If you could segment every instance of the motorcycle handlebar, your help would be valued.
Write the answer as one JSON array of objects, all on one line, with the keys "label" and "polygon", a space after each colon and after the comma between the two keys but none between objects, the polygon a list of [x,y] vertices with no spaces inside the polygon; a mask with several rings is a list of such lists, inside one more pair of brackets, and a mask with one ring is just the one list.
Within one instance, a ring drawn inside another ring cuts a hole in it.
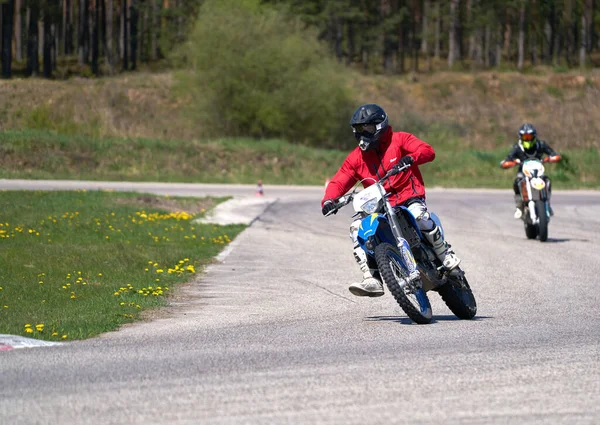
[{"label": "motorcycle handlebar", "polygon": [[[332,200],[335,208],[328,213],[326,217],[337,213],[340,209],[353,201],[354,193],[353,192]],[[398,174],[407,169],[412,165],[407,163],[407,165],[401,166],[396,165],[385,174],[380,180],[376,181],[376,183],[382,182],[388,179],[393,176]]]}]

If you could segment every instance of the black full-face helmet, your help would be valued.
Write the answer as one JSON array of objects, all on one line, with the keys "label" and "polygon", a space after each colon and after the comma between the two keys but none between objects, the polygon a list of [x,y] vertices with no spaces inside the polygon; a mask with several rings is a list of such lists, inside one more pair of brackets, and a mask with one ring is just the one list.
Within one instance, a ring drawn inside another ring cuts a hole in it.
[{"label": "black full-face helmet", "polygon": [[366,151],[375,148],[378,144],[381,137],[388,128],[388,118],[386,112],[379,106],[375,104],[366,104],[359,107],[352,116],[350,123],[353,129],[355,138],[358,140],[358,144],[361,150]]},{"label": "black full-face helmet", "polygon": [[525,123],[520,127],[519,132],[519,143],[523,148],[527,152],[534,150],[537,142],[537,132],[534,126],[529,123]]}]

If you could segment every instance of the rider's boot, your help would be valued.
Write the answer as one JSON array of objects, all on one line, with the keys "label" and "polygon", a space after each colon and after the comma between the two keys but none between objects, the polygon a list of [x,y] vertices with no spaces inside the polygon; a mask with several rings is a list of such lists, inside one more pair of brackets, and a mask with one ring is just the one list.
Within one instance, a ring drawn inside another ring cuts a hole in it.
[{"label": "rider's boot", "polygon": [[523,213],[524,203],[522,198],[520,194],[515,194],[514,197],[516,208],[514,215],[515,220],[516,219],[520,219],[522,217]]},{"label": "rider's boot", "polygon": [[354,256],[363,274],[363,282],[355,283],[349,286],[349,290],[353,295],[358,296],[378,297],[384,295],[384,291],[382,282],[374,276],[376,274],[377,270],[369,268],[366,255],[363,249],[358,245],[354,250]]},{"label": "rider's boot", "polygon": [[440,229],[437,225],[432,231],[423,233],[432,246],[435,253],[439,260],[442,261],[443,265],[446,269],[451,270],[455,268],[459,265],[461,261],[450,248],[444,239]]}]

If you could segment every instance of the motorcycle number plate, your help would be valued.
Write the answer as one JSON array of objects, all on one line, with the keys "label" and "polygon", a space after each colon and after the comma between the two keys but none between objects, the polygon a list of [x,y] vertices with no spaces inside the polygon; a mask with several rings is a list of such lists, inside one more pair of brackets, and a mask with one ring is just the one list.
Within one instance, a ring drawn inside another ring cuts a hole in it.
[{"label": "motorcycle number plate", "polygon": [[545,186],[545,181],[540,178],[535,178],[531,180],[531,185],[534,189],[538,190],[542,190]]}]

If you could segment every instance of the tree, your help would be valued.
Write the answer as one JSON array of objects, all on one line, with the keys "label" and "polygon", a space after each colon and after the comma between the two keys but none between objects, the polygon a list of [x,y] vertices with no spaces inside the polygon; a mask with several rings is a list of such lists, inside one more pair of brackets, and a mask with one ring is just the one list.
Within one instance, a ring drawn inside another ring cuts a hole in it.
[{"label": "tree", "polygon": [[525,1],[521,0],[520,4],[519,17],[519,28],[518,51],[518,62],[517,66],[519,70],[523,69],[524,63],[525,29],[524,30],[525,20]]},{"label": "tree", "polygon": [[459,51],[457,30],[458,22],[458,11],[460,0],[450,0],[449,33],[449,38],[448,61],[448,66],[452,68],[458,56],[458,49]]},{"label": "tree", "polygon": [[36,0],[30,0],[28,10],[28,31],[27,54],[27,64],[26,75],[31,76],[37,75],[39,71],[39,63],[38,48],[39,41],[38,34],[39,4]]},{"label": "tree", "polygon": [[1,5],[2,21],[2,38],[1,42],[2,60],[2,78],[11,78],[12,58],[12,44],[13,30],[14,8],[15,5],[14,0],[9,0]]}]

